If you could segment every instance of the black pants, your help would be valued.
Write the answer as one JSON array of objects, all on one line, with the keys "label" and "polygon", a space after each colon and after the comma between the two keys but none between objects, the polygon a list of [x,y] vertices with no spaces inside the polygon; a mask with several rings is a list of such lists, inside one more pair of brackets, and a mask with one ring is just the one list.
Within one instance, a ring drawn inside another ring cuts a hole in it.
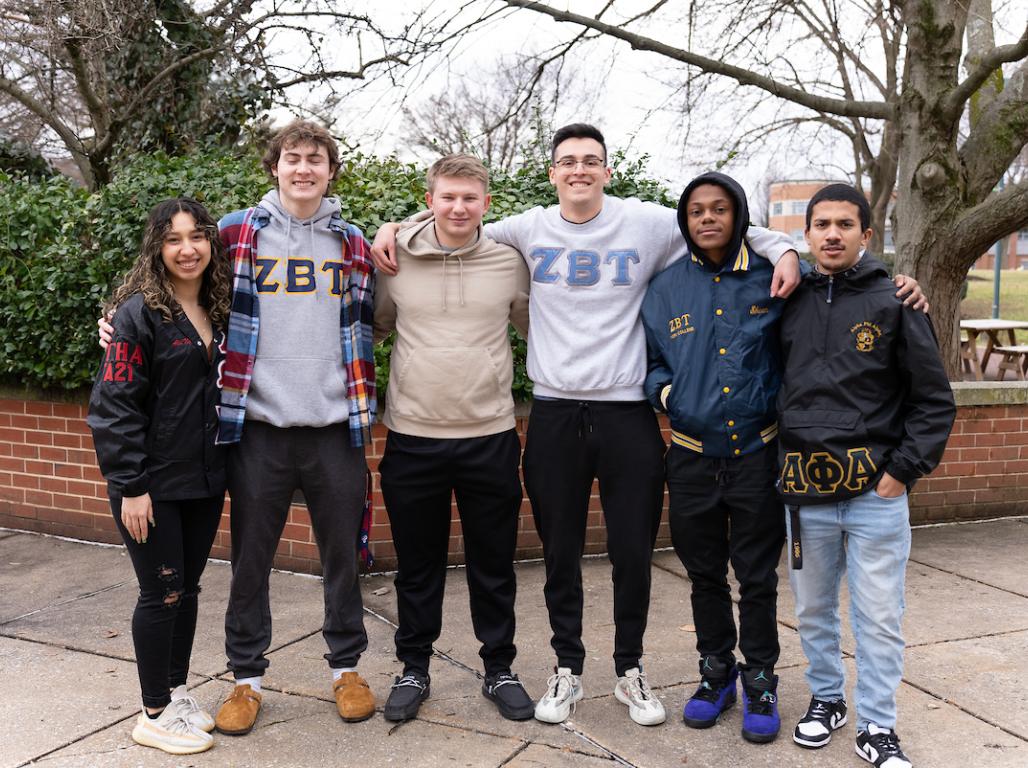
[{"label": "black pants", "polygon": [[143,703],[150,708],[164,707],[170,702],[169,689],[186,683],[197,617],[199,582],[205,567],[221,516],[224,494],[216,497],[181,501],[153,501],[154,525],[150,527],[146,543],[136,543],[121,522],[122,499],[118,496],[110,499],[114,519],[123,538],[139,583],[139,595],[132,619],[132,632]]},{"label": "black pants", "polygon": [[399,623],[395,636],[396,654],[406,670],[427,674],[432,646],[440,634],[451,518],[451,498],[455,494],[461,521],[472,622],[487,676],[510,670],[516,651],[514,643],[516,582],[513,564],[522,491],[519,475],[520,442],[514,429],[500,434],[476,438],[446,439],[423,438],[390,431],[380,466],[383,496],[388,511],[398,562],[396,585]]},{"label": "black pants", "polygon": [[528,427],[524,463],[525,484],[532,506],[536,527],[542,541],[546,571],[545,597],[558,665],[581,675],[585,654],[582,638],[583,596],[580,558],[583,554],[588,507],[593,480],[597,478],[607,533],[607,551],[613,570],[615,638],[614,659],[618,676],[640,663],[647,620],[651,579],[651,559],[663,503],[664,472],[662,459],[665,448],[652,407],[646,402],[617,403],[596,401],[536,400],[533,404]]},{"label": "black pants", "polygon": [[354,667],[367,644],[358,578],[357,546],[367,482],[364,448],[350,446],[349,428],[344,424],[319,428],[305,427],[278,428],[264,423],[247,421],[241,442],[229,451],[227,467],[231,507],[232,579],[225,623],[227,656],[235,679],[262,675],[269,663],[264,654],[271,643],[272,629],[269,589],[270,572],[295,489],[302,489],[321,559],[325,610],[323,635],[330,651],[325,655],[331,668]]},{"label": "black pants", "polygon": [[[785,537],[783,508],[775,490],[777,446],[774,442],[758,452],[737,458],[708,458],[675,445],[667,453],[667,481],[670,495],[669,516],[673,545],[692,582],[691,601],[697,636],[697,649],[701,656],[713,655],[733,664],[736,642],[748,666],[773,667],[780,656],[776,619],[777,589],[777,568]],[[729,560],[739,583],[740,628],[737,635],[727,574]]]}]

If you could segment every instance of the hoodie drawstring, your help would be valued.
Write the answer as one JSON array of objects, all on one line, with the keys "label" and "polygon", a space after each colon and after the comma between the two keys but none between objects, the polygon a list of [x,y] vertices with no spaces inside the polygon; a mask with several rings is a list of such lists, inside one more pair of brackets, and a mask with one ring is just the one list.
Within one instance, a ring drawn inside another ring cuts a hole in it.
[{"label": "hoodie drawstring", "polygon": [[446,290],[447,283],[446,282],[446,274],[448,253],[444,251],[442,261],[442,309],[445,313],[447,309]]},{"label": "hoodie drawstring", "polygon": [[459,269],[459,300],[460,306],[465,306],[463,287],[463,260],[459,256],[457,257]]},{"label": "hoodie drawstring", "polygon": [[[447,289],[446,272],[449,254],[444,251],[442,262],[442,308],[444,312],[447,310],[447,301],[446,297]],[[460,256],[456,256],[459,270],[458,277],[458,285],[459,305],[463,307],[465,304],[463,286],[463,261]]]}]

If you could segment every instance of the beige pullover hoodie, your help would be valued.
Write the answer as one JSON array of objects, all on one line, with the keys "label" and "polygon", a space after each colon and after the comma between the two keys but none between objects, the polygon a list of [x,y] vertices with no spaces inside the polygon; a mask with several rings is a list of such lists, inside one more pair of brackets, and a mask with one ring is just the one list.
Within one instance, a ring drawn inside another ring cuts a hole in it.
[{"label": "beige pullover hoodie", "polygon": [[397,276],[377,275],[374,324],[376,342],[395,329],[397,334],[391,358],[384,422],[389,429],[403,434],[435,438],[458,438],[488,436],[513,428],[515,424],[512,394],[513,364],[507,329],[509,322],[525,337],[528,326],[529,272],[521,256],[512,248],[484,238],[480,227],[472,242],[454,250],[444,249],[435,237],[434,216],[404,225],[397,234],[397,247],[402,268]]}]

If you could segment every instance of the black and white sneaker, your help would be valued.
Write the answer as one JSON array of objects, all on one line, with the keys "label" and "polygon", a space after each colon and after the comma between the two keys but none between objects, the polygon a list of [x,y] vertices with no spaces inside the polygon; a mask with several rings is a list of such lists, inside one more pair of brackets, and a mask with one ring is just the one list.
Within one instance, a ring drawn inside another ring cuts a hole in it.
[{"label": "black and white sneaker", "polygon": [[532,718],[535,710],[535,702],[530,698],[517,675],[505,672],[492,676],[487,676],[484,681],[482,691],[483,695],[494,702],[503,717],[510,720],[526,720]]},{"label": "black and white sneaker", "polygon": [[859,732],[856,738],[855,751],[861,757],[878,768],[912,768],[912,764],[899,747],[899,738],[893,730],[878,727],[875,723],[870,723],[867,730]]},{"label": "black and white sneaker", "polygon": [[839,729],[847,722],[847,707],[845,701],[841,699],[835,702],[827,701],[812,697],[806,713],[797,724],[794,730],[793,738],[794,742],[803,747],[813,749],[823,747],[831,741],[832,731]]},{"label": "black and white sneaker", "polygon": [[400,722],[412,719],[416,717],[422,702],[429,696],[430,688],[430,676],[415,672],[410,672],[396,678],[385,705],[383,715],[386,720],[394,722]]}]

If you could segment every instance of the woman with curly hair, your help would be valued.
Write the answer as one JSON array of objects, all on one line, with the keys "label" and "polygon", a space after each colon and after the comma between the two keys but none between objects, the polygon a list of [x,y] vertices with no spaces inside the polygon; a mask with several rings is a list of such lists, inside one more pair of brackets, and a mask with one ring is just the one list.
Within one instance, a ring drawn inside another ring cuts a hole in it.
[{"label": "woman with curly hair", "polygon": [[223,448],[215,446],[220,367],[230,299],[231,271],[214,222],[202,204],[182,197],[158,203],[148,217],[140,255],[106,307],[106,313],[116,309],[113,339],[108,346],[91,394],[88,418],[101,471],[107,480],[111,508],[139,581],[139,596],[131,622],[143,707],[132,733],[133,741],[174,754],[190,754],[211,748],[214,721],[186,691],[187,676],[196,622],[199,583],[216,533],[224,501],[225,479]]}]

